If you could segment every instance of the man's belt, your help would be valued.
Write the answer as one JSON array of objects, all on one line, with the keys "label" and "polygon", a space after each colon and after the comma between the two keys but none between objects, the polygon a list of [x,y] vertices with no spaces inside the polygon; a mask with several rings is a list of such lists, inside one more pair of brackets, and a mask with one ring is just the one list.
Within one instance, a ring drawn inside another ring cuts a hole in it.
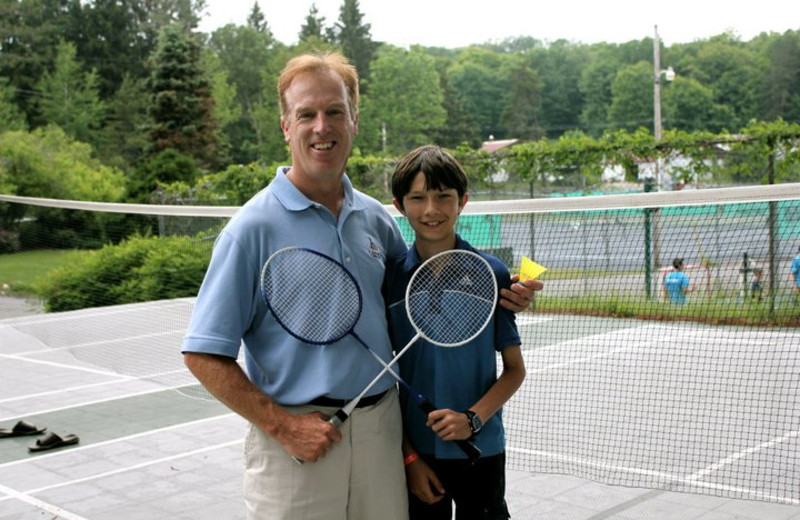
[{"label": "man's belt", "polygon": [[[309,402],[310,405],[330,407],[341,408],[351,401],[351,400],[329,398],[330,397],[320,396]],[[363,397],[356,406],[356,408],[361,408],[374,405],[379,402],[388,391],[388,390],[375,395]]]}]

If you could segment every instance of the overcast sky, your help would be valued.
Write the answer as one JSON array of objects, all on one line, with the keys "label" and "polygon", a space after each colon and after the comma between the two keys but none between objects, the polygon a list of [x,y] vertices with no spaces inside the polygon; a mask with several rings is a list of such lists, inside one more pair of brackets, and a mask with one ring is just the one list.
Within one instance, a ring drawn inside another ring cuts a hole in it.
[{"label": "overcast sky", "polygon": [[[359,4],[365,23],[371,24],[372,39],[406,47],[411,44],[452,48],[517,36],[529,36],[545,41],[564,39],[588,44],[599,42],[619,43],[653,36],[656,24],[661,39],[665,45],[695,41],[731,31],[746,41],[765,31],[784,33],[788,29],[800,30],[800,3],[796,0],[764,0],[743,2],[734,0],[672,0],[659,2],[643,0],[449,0],[360,0]],[[257,0],[273,34],[283,44],[297,43],[297,35],[313,2],[328,26],[338,20],[342,0]],[[244,25],[255,0],[206,0],[208,7],[200,29],[207,32],[230,23]]]}]

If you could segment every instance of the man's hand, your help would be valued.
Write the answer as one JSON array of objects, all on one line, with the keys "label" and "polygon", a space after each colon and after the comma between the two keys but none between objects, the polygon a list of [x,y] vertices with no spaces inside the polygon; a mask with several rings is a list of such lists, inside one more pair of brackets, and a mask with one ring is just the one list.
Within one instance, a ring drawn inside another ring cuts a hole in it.
[{"label": "man's hand", "polygon": [[544,286],[543,282],[536,280],[529,280],[525,282],[519,282],[519,275],[514,275],[511,279],[511,284],[510,289],[501,289],[500,293],[501,297],[500,301],[500,305],[504,308],[513,312],[517,313],[527,309],[533,300],[536,291],[542,290]]},{"label": "man's hand", "polygon": [[328,422],[328,418],[320,412],[313,412],[307,414],[290,416],[276,433],[275,437],[289,454],[298,459],[305,462],[314,462],[325,456],[342,438],[341,432],[334,426]]}]

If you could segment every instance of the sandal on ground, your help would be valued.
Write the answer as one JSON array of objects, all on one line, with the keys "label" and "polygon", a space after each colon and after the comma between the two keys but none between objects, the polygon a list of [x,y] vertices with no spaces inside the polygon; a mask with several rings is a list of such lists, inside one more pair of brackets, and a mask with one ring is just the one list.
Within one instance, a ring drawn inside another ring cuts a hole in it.
[{"label": "sandal on ground", "polygon": [[40,428],[23,420],[19,420],[13,428],[9,429],[4,428],[0,428],[0,438],[14,437],[34,435],[38,435],[42,433],[47,429],[46,427]]},{"label": "sandal on ground", "polygon": [[69,434],[62,437],[52,431],[42,438],[37,440],[35,444],[28,447],[28,449],[32,452],[44,451],[76,444],[79,442],[79,438],[74,434]]}]

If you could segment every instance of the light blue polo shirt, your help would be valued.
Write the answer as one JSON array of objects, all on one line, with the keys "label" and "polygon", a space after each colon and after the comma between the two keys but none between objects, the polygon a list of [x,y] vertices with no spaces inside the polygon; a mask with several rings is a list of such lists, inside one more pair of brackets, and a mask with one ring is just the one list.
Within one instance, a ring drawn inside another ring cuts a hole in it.
[{"label": "light blue polo shirt", "polygon": [[[363,310],[355,328],[356,333],[388,362],[392,358],[384,301],[380,290],[387,260],[405,256],[407,249],[396,222],[377,201],[355,190],[347,177],[343,176],[344,200],[338,222],[327,208],[308,199],[286,178],[287,167],[281,167],[272,182],[243,206],[224,228],[216,240],[210,264],[197,297],[188,331],[183,342],[182,352],[208,353],[234,358],[244,346],[247,373],[251,381],[279,404],[293,405],[306,403],[319,396],[346,399],[355,398],[383,367],[350,334],[332,345],[317,346],[304,343],[288,334],[276,321],[260,295],[259,284],[261,270],[271,253],[288,246],[306,247],[323,253],[342,263],[355,277],[363,294]],[[326,282],[312,272],[301,279],[289,281],[286,289],[296,291],[298,299],[304,297],[303,285]],[[368,395],[380,393],[396,383],[390,375],[380,381]]]},{"label": "light blue polo shirt", "polygon": [[[441,347],[428,342],[421,338],[399,359],[400,375],[408,384],[432,402],[437,409],[447,408],[459,411],[467,409],[479,400],[497,380],[497,353],[507,347],[521,344],[514,313],[497,305],[494,317],[483,331],[471,342],[459,347]],[[405,310],[405,292],[411,277],[422,263],[417,252],[413,246],[409,251],[406,259],[391,261],[387,267],[387,276],[383,286],[389,308],[391,336],[398,352],[416,335]],[[416,402],[401,386],[401,404],[405,430],[417,452],[443,459],[466,459],[465,455],[455,443],[442,440],[425,425],[427,415],[421,411]],[[488,420],[474,440],[484,456],[496,455],[504,451],[505,438],[501,410]],[[494,272],[499,289],[510,287],[510,274],[508,269],[499,259],[474,249],[465,241],[457,236],[456,248],[476,252],[488,261]]]}]

